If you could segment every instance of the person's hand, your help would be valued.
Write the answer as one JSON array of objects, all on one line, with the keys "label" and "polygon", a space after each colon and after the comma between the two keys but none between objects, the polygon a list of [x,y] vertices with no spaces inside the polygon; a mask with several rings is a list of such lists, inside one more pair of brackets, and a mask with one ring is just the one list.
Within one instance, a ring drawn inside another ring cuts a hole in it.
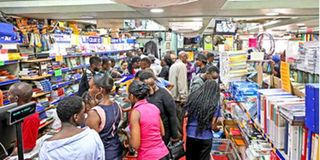
[{"label": "person's hand", "polygon": [[122,99],[124,100],[122,101],[129,103],[132,101],[128,100],[130,99],[126,97]]}]

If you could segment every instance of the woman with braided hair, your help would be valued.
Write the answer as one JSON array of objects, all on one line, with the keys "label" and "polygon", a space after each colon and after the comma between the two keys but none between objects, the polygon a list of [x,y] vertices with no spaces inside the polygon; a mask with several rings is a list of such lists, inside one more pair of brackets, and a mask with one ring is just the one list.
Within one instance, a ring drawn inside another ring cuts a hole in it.
[{"label": "woman with braided hair", "polygon": [[142,82],[134,80],[129,87],[129,99],[133,105],[133,109],[130,114],[130,127],[129,142],[132,147],[138,151],[138,160],[169,160],[169,152],[162,139],[162,137],[165,134],[163,124],[161,120],[160,114],[160,110],[154,105],[146,101],[146,99],[149,93],[149,86]]},{"label": "woman with braided hair", "polygon": [[215,118],[217,117],[219,100],[219,87],[217,83],[213,80],[207,80],[203,86],[199,89],[191,93],[188,98],[185,108],[186,110],[186,114],[188,118],[187,129],[186,154],[187,160],[210,160],[210,153],[212,145],[212,140],[213,136],[212,134],[212,130],[215,126]]}]

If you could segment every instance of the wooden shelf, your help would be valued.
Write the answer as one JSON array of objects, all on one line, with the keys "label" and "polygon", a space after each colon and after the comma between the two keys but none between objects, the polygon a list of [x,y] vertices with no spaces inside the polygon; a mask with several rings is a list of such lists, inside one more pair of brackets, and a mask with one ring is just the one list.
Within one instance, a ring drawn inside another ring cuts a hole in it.
[{"label": "wooden shelf", "polygon": [[40,92],[42,93],[38,93],[32,96],[32,98],[36,98],[52,93],[50,92]]},{"label": "wooden shelf", "polygon": [[46,74],[46,75],[31,77],[21,77],[20,80],[31,81],[35,80],[39,80],[47,78],[53,76],[50,74]]},{"label": "wooden shelf", "polygon": [[53,59],[49,58],[45,58],[43,59],[39,59],[27,60],[23,60],[20,62],[27,63],[34,63],[41,62],[50,61]]}]

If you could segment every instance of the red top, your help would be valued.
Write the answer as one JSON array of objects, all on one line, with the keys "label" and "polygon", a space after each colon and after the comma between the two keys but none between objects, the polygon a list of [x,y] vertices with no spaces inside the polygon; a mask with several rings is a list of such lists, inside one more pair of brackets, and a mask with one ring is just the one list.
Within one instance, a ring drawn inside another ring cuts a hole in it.
[{"label": "red top", "polygon": [[22,128],[23,142],[23,149],[26,150],[32,150],[36,145],[36,141],[38,136],[38,132],[40,124],[40,122],[39,113],[35,113],[25,118],[22,124]]}]

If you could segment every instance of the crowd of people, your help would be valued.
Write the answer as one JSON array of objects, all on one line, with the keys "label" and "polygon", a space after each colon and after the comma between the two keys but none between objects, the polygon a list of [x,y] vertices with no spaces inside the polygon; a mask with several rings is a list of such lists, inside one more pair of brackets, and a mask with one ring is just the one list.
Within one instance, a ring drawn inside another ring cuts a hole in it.
[{"label": "crowd of people", "polygon": [[[188,61],[188,55],[182,51],[177,54],[169,51],[161,60],[152,55],[128,53],[126,58],[117,63],[114,59],[106,57],[90,57],[90,67],[84,73],[79,86],[78,96],[64,98],[57,106],[57,114],[62,124],[60,132],[44,142],[41,147],[39,156],[41,160],[66,159],[95,159],[120,160],[124,155],[124,151],[133,148],[137,153],[138,159],[147,160],[170,160],[170,155],[167,145],[181,140],[183,132],[183,119],[187,117],[186,140],[186,160],[209,160],[212,141],[212,129],[216,128],[217,119],[219,115],[219,69],[212,64],[213,58],[212,53],[197,53],[195,65]],[[127,83],[127,97],[122,100],[132,104],[129,109],[124,109],[112,99],[117,93],[114,88],[116,80],[125,75],[135,75],[133,80]],[[9,93],[13,94],[23,92],[30,86],[22,82],[14,85]],[[119,124],[124,120],[124,114],[128,114],[128,127],[120,128]],[[18,101],[23,98],[28,98],[22,102],[31,101],[31,95],[18,96],[13,100]],[[120,132],[126,133],[127,139],[122,140],[119,136]]]}]

